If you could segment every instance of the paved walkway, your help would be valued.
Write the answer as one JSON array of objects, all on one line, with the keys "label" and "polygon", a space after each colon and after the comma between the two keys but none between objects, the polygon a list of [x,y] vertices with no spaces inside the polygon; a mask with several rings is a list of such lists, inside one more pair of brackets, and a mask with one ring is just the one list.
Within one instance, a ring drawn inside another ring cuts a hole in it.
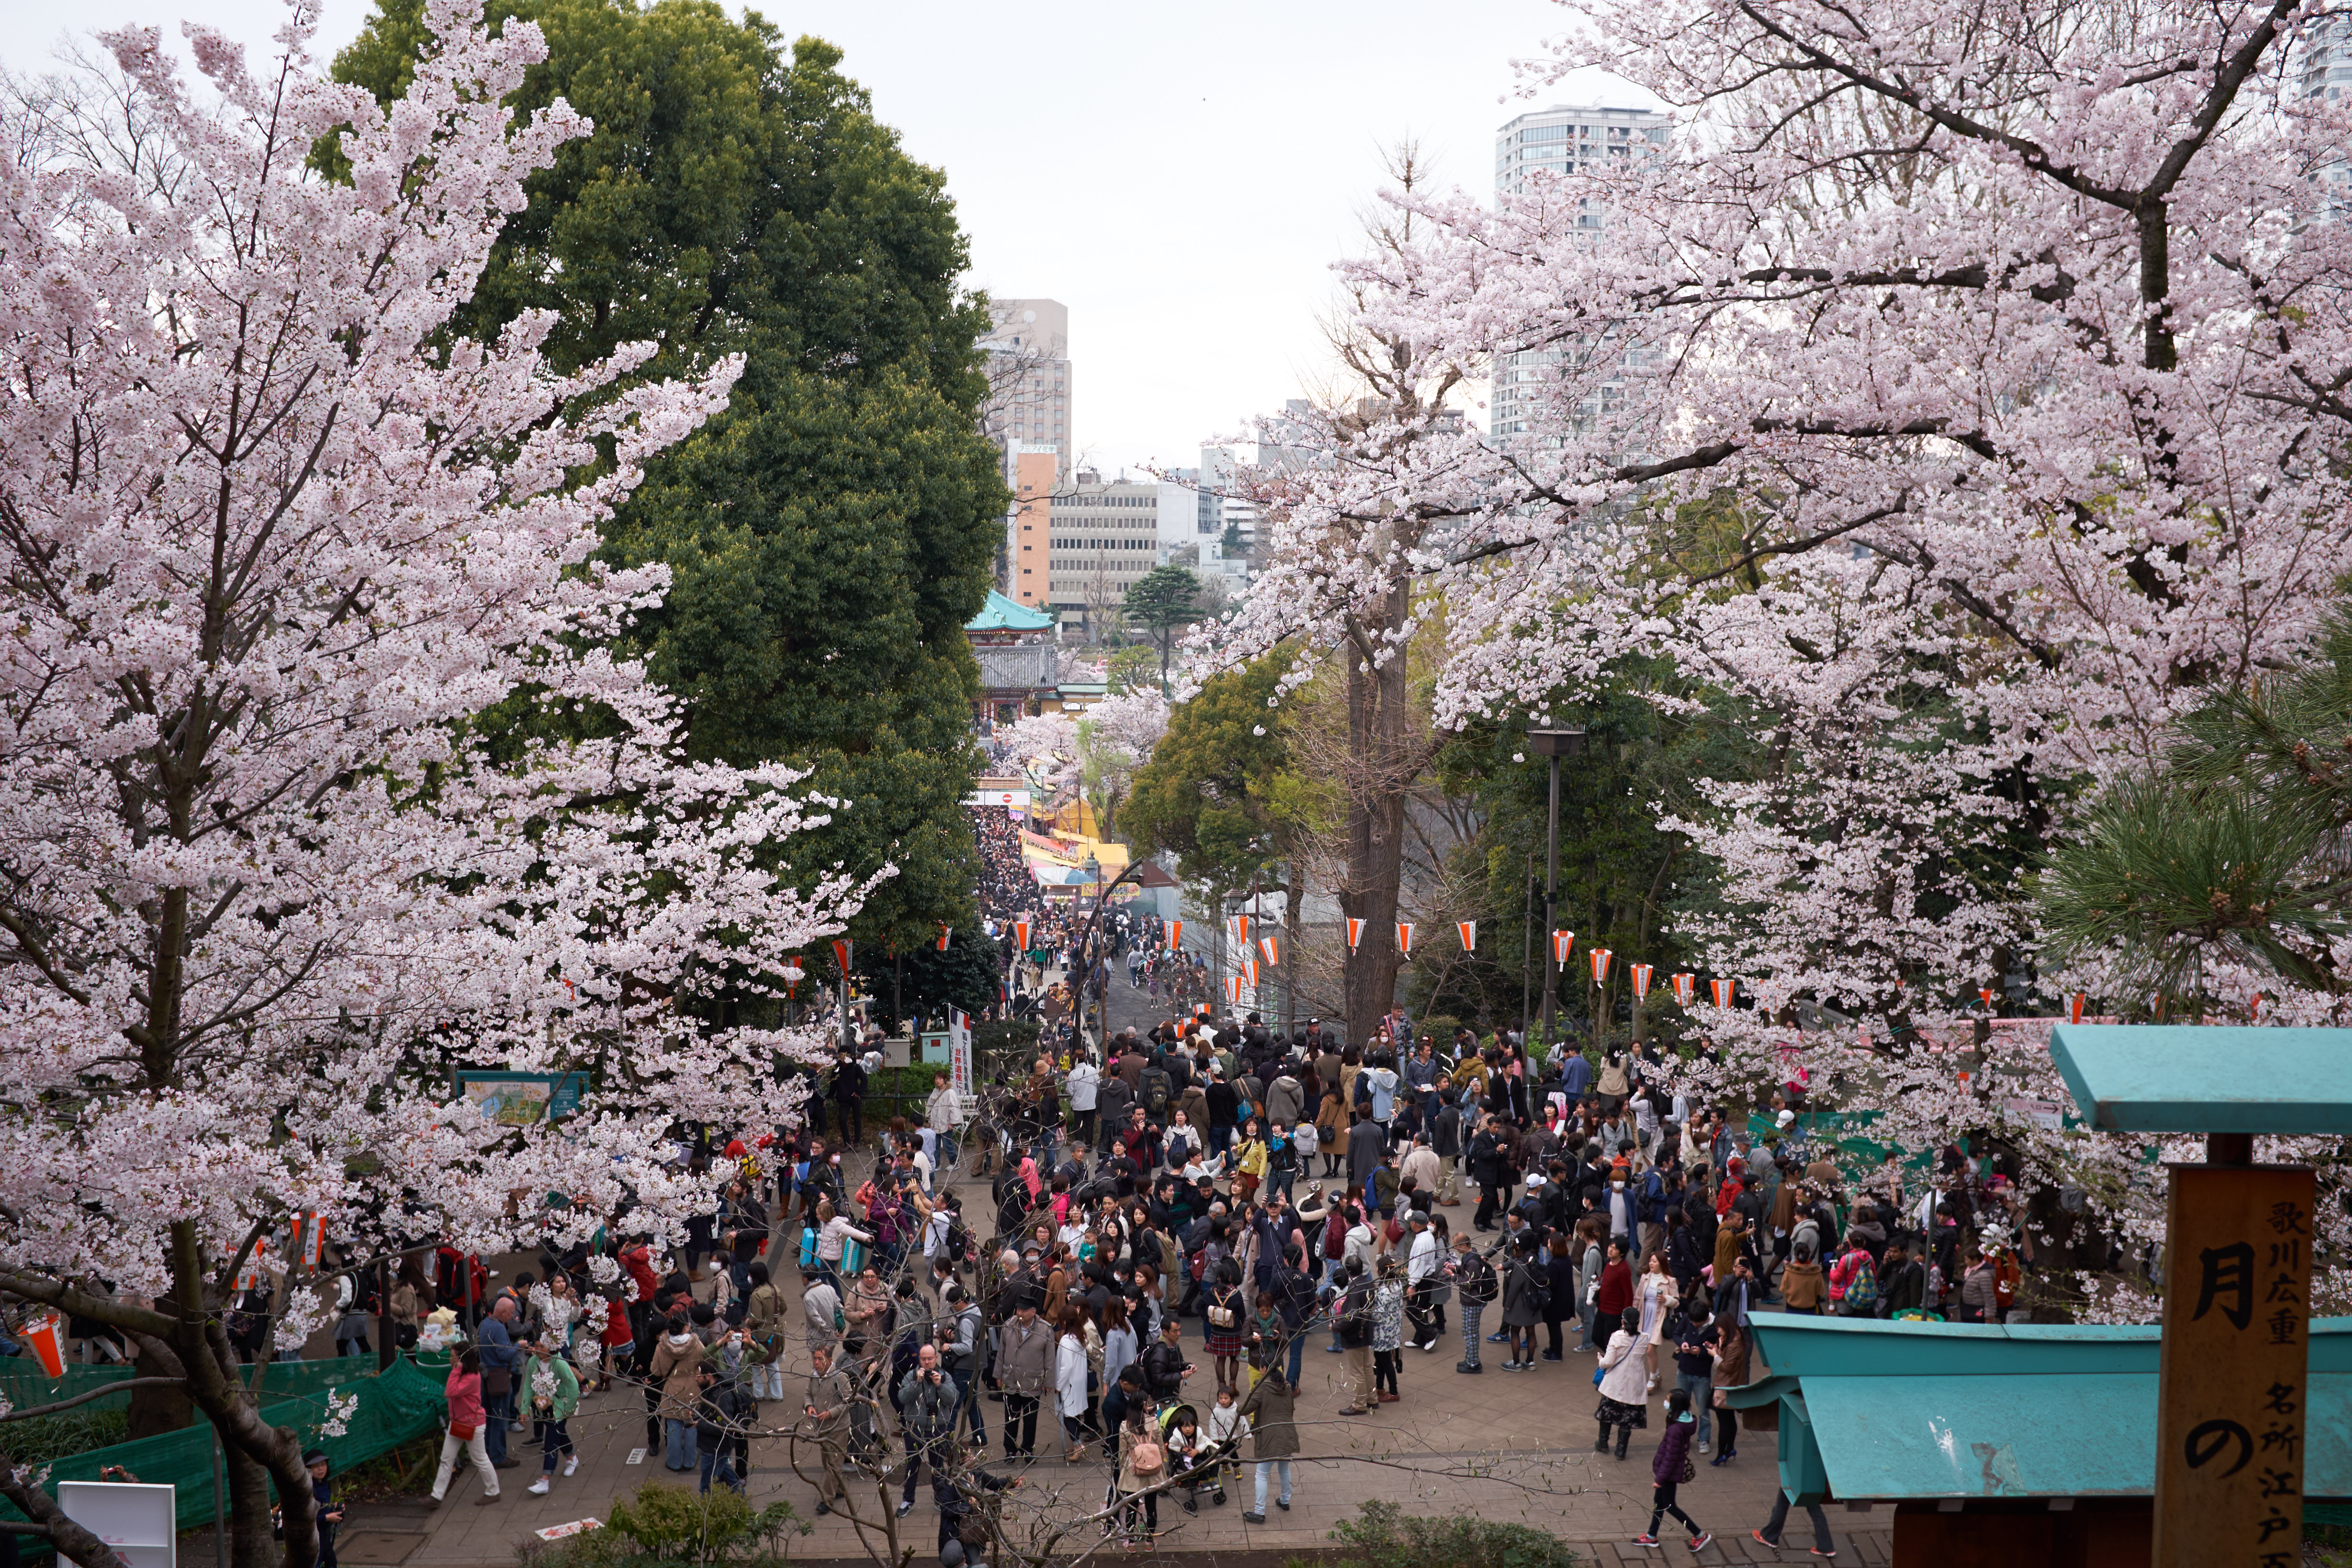
[{"label": "paved walkway", "polygon": [[[1537,1525],[1585,1548],[1595,1562],[1689,1560],[1678,1535],[1661,1553],[1626,1545],[1647,1523],[1660,1404],[1624,1462],[1591,1452],[1592,1358],[1580,1355],[1521,1375],[1499,1372],[1499,1346],[1489,1346],[1483,1375],[1456,1374],[1457,1334],[1436,1354],[1407,1352],[1399,1401],[1366,1417],[1341,1418],[1333,1383],[1340,1360],[1316,1340],[1307,1352],[1294,1509],[1255,1527],[1240,1519],[1247,1496],[1186,1516],[1171,1498],[1161,1501],[1162,1551],[1302,1551],[1328,1545],[1328,1531],[1368,1499],[1390,1499],[1412,1514],[1469,1511]],[[610,1500],[650,1479],[691,1486],[695,1477],[667,1472],[659,1449],[646,1452],[643,1402],[635,1388],[588,1395],[571,1425],[583,1463],[542,1499],[522,1490],[537,1475],[538,1453],[515,1434],[509,1450],[525,1467],[501,1472],[502,1496],[494,1506],[473,1507],[479,1484],[467,1469],[438,1512],[396,1504],[359,1510],[340,1555],[350,1563],[402,1563],[441,1568],[506,1567],[534,1531],[609,1512]],[[1776,1475],[1772,1436],[1751,1434],[1730,1467],[1701,1466],[1681,1498],[1685,1510],[1719,1535],[1702,1562],[1801,1559],[1811,1537],[1798,1516],[1797,1552],[1776,1555],[1747,1539],[1769,1512]],[[1025,1468],[1020,1506],[1069,1520],[1100,1508],[1108,1475],[1099,1464],[1066,1467],[1050,1414],[1038,1447],[1055,1458]],[[793,1556],[806,1560],[890,1558],[897,1487],[884,1509],[869,1478],[855,1495],[865,1530],[841,1516],[814,1520],[815,1532],[793,1544]],[[816,1489],[793,1473],[788,1438],[755,1440],[749,1494],[756,1504],[783,1499],[811,1518]],[[1890,1516],[1832,1512],[1843,1562],[1885,1563]],[[927,1562],[938,1525],[927,1487],[919,1487],[904,1537]],[[995,1461],[1003,1406],[984,1405]],[[986,1213],[985,1194],[967,1184],[967,1213]],[[770,1405],[762,1419],[782,1426],[791,1415]],[[785,1384],[807,1361],[795,1346]]]}]

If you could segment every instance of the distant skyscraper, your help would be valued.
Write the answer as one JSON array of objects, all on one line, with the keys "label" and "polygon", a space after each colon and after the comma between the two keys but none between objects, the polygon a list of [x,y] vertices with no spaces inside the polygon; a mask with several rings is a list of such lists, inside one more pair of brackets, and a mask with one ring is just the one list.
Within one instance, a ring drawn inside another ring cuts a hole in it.
[{"label": "distant skyscraper", "polygon": [[[1560,174],[1601,173],[1612,167],[1627,167],[1664,149],[1673,123],[1666,114],[1647,110],[1591,106],[1557,106],[1515,117],[1497,131],[1496,184],[1498,202],[1523,195],[1529,176],[1539,173]],[[1559,353],[1556,348],[1504,353],[1496,356],[1491,403],[1490,433],[1498,441],[1526,434],[1525,390]],[[1605,387],[1586,415],[1599,418],[1609,413],[1610,388]],[[1579,215],[1579,226],[1599,231],[1602,219],[1598,212]]]},{"label": "distant skyscraper", "polygon": [[1068,311],[1065,305],[1045,298],[992,300],[992,331],[982,342],[992,388],[985,426],[1003,454],[1004,476],[1009,487],[1016,481],[1016,458],[1022,447],[1051,447],[1056,452],[1058,475],[1066,477],[1074,471],[1071,365],[1068,354]]}]

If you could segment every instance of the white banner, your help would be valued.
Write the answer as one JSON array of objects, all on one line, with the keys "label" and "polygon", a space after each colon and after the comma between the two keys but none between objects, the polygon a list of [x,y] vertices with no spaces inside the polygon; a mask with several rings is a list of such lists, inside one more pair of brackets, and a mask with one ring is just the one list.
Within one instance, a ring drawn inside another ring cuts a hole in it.
[{"label": "white banner", "polygon": [[961,1105],[969,1106],[972,1093],[972,1045],[969,1016],[963,1011],[951,1009],[948,1035],[950,1070],[950,1082]]}]

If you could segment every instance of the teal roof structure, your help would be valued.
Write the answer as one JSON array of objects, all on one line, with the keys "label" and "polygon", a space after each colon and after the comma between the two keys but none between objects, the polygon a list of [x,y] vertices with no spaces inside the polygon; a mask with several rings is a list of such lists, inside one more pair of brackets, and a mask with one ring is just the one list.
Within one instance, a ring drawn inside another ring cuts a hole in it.
[{"label": "teal roof structure", "polygon": [[2352,1135],[2352,1029],[2062,1024],[2052,1031],[2051,1055],[2091,1127],[2107,1131]]},{"label": "teal roof structure", "polygon": [[[1773,1375],[1726,1394],[1736,1408],[1779,1405],[1780,1480],[1791,1500],[1916,1500],[1960,1498],[2059,1498],[2153,1495],[2160,1340],[2158,1326],[1955,1325],[1767,1313],[1751,1317],[1757,1347]],[[2305,1493],[2313,1500],[2352,1499],[2352,1317],[2310,1321]]]},{"label": "teal roof structure", "polygon": [[1049,630],[1055,624],[1055,617],[1050,614],[1027,607],[992,589],[982,612],[966,624],[966,630],[971,632],[1004,631],[1024,632]]}]

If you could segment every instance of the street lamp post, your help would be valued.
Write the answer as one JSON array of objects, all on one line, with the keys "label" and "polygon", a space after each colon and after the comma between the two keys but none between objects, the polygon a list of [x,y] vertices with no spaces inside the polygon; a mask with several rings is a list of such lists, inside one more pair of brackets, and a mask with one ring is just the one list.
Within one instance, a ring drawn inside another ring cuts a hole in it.
[{"label": "street lamp post", "polygon": [[1557,927],[1557,898],[1560,760],[1582,756],[1586,733],[1581,730],[1531,730],[1527,733],[1531,749],[1548,760],[1549,772],[1548,847],[1544,904],[1547,958],[1541,1004],[1541,1038],[1548,1048],[1551,1043],[1553,1029],[1559,963],[1551,933]]}]

